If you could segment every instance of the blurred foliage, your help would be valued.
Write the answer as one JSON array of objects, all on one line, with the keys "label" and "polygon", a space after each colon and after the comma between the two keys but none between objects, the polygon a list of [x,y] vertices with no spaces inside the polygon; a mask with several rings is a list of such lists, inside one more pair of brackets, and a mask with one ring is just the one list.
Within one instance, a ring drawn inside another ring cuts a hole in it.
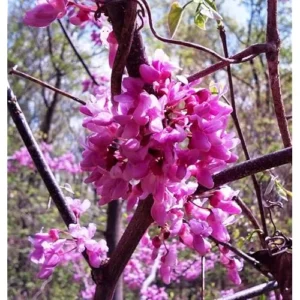
[{"label": "blurred foliage", "polygon": [[[19,173],[8,173],[8,299],[80,299],[80,286],[72,283],[72,268],[58,269],[49,281],[36,280],[36,268],[28,259],[30,248],[28,236],[39,231],[44,226],[45,230],[56,226],[63,227],[54,205],[48,208],[49,196],[38,174],[23,167]],[[9,0],[8,43],[8,70],[15,65],[22,71],[55,85],[58,69],[61,76],[61,89],[86,100],[86,95],[81,93],[81,82],[88,77],[71,50],[57,23],[53,23],[49,29],[35,29],[24,26],[21,21],[24,11],[32,6],[32,1]],[[233,65],[232,69],[237,110],[241,126],[251,158],[281,149],[282,145],[272,103],[265,56],[261,55],[249,63]],[[241,24],[240,18],[233,18],[228,10],[223,10],[224,0],[216,1],[218,11],[223,18],[228,40],[229,50],[231,55],[254,43],[262,43],[265,39],[266,15],[266,0],[251,0],[233,1],[234,5],[241,5],[247,9],[247,20]],[[81,124],[82,119],[78,111],[78,105],[68,99],[58,96],[48,134],[58,155],[70,149],[80,160],[81,150],[80,143],[84,134]],[[42,140],[41,128],[54,97],[54,93],[21,78],[10,76],[10,81],[37,139]],[[279,11],[278,18],[282,43],[280,58],[281,87],[287,115],[292,115],[291,28],[291,1],[279,1]],[[215,58],[193,49],[164,44],[154,39],[146,25],[143,31],[147,53],[153,53],[156,48],[162,48],[183,68],[181,74],[190,75],[216,62]],[[186,8],[175,34],[175,38],[194,42],[210,48],[221,54],[223,53],[216,22],[212,19],[207,22],[205,31],[199,29],[194,23],[194,15],[197,4],[193,3]],[[236,291],[267,281],[264,277],[246,264],[241,274],[243,284],[237,288],[227,280],[224,268],[217,263],[215,268],[206,273],[206,300],[220,298],[220,291],[232,288]],[[74,43],[93,72],[101,73],[101,66],[106,55],[102,48],[95,48],[89,41],[89,28],[85,29],[86,34],[79,34],[80,28],[64,23]],[[253,230],[247,218],[243,216],[235,224],[230,226],[231,242],[246,252],[260,250],[258,238],[256,233],[249,240],[249,235]],[[274,189],[271,194],[272,200],[283,202],[283,209],[273,208],[273,218],[277,228],[287,235],[291,236],[292,203],[289,194],[286,201],[281,199],[278,190]],[[197,299],[200,286],[200,277],[193,282],[181,281],[166,287],[171,299]],[[171,1],[149,0],[157,31],[164,36],[169,36],[167,15],[170,9]],[[56,174],[60,184],[69,183],[80,199],[88,198],[96,204],[96,197],[92,187],[81,182],[85,175],[73,176],[66,174]],[[240,191],[239,195],[259,220],[259,215],[256,197],[251,179],[247,178],[232,184],[232,187]],[[288,191],[292,191],[291,168],[287,165],[271,171],[281,185]],[[106,208],[99,208],[95,207],[83,222],[95,222],[100,230],[98,234],[105,230]],[[22,143],[8,116],[8,151],[9,155],[21,147]],[[202,80],[203,87],[213,81],[227,82],[227,73],[221,70]],[[271,178],[268,172],[257,174],[263,195],[267,188]],[[138,293],[126,290],[126,299],[137,299]],[[268,230],[271,234],[273,228],[266,210]],[[241,161],[245,159],[240,145],[237,150]],[[158,287],[163,284],[157,279]],[[183,5],[188,1],[179,1]],[[48,46],[51,39],[52,47]],[[228,125],[234,130],[233,124]]]}]

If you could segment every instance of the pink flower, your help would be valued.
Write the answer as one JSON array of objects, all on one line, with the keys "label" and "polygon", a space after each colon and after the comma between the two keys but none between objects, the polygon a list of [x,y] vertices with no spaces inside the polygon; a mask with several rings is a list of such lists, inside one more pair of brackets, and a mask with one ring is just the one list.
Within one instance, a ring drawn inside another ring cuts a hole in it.
[{"label": "pink flower", "polygon": [[228,213],[231,214],[240,214],[242,211],[240,207],[236,202],[232,200],[236,193],[232,191],[230,187],[226,187],[214,192],[214,193],[209,199],[210,203],[213,207],[222,209],[223,211]]},{"label": "pink flower", "polygon": [[161,260],[162,263],[160,269],[160,274],[164,283],[169,284],[171,280],[171,272],[173,269],[177,264],[177,252],[176,247],[177,246],[174,245],[170,246],[167,252],[167,254],[162,257]]},{"label": "pink flower", "polygon": [[89,259],[90,264],[94,267],[97,268],[100,266],[102,260],[103,261],[106,257],[106,255],[108,251],[108,248],[105,240],[101,240],[100,242],[96,242],[95,240],[88,240],[85,244],[85,245]]},{"label": "pink flower", "polygon": [[207,223],[209,224],[212,229],[212,231],[211,235],[215,238],[220,241],[227,242],[231,239],[228,232],[224,224],[224,223],[227,218],[227,214],[222,211],[221,209],[217,208],[213,208],[210,215],[209,215],[207,219]]},{"label": "pink flower", "polygon": [[37,2],[37,6],[33,8],[33,9],[26,12],[23,22],[27,25],[35,27],[45,27],[49,25],[55,20],[60,18],[64,16],[66,13],[67,0],[41,0]]},{"label": "pink flower", "polygon": [[70,224],[69,227],[69,232],[72,237],[76,239],[77,249],[79,252],[83,252],[84,251],[86,247],[86,243],[90,241],[94,235],[96,231],[96,225],[92,223],[91,222],[88,226],[88,228],[84,227],[82,227],[78,224]]},{"label": "pink flower", "polygon": [[85,199],[82,203],[80,199],[73,199],[70,197],[66,197],[66,199],[67,203],[77,218],[80,218],[81,214],[88,210],[90,206],[91,205],[90,201],[86,199]]}]

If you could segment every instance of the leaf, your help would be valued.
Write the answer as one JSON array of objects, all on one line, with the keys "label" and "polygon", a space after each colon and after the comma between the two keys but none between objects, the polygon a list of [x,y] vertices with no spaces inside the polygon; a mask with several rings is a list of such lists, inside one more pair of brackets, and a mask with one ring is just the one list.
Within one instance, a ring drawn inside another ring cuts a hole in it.
[{"label": "leaf", "polygon": [[172,38],[175,34],[182,17],[183,9],[178,2],[173,2],[175,3],[172,3],[170,11],[168,15],[168,24],[171,37]]},{"label": "leaf", "polygon": [[284,188],[283,185],[282,186],[278,180],[276,180],[276,186],[278,190],[278,191],[281,196],[286,195],[290,197],[292,197],[292,192]]},{"label": "leaf", "polygon": [[196,14],[194,18],[194,22],[200,29],[205,30],[206,30],[206,23],[208,19],[208,17],[201,14],[201,12],[196,12]]},{"label": "leaf", "polygon": [[218,13],[213,9],[212,8],[207,6],[201,5],[200,10],[201,14],[207,16],[209,18],[217,20],[222,20],[222,18],[220,14]]},{"label": "leaf", "polygon": [[266,196],[270,194],[273,189],[275,185],[276,179],[276,177],[272,176],[270,181],[265,191],[264,196]]},{"label": "leaf", "polygon": [[186,77],[182,75],[177,75],[176,78],[181,82],[186,85],[188,84],[188,81]]},{"label": "leaf", "polygon": [[63,187],[62,185],[61,188],[65,189],[67,191],[72,194],[75,194],[73,190],[72,189],[71,185],[67,183],[65,183]]},{"label": "leaf", "polygon": [[217,11],[216,5],[215,4],[213,0],[204,0],[204,1],[209,7],[215,11]]},{"label": "leaf", "polygon": [[52,202],[52,198],[50,196],[48,202],[47,206],[47,210],[49,210],[51,206]]}]

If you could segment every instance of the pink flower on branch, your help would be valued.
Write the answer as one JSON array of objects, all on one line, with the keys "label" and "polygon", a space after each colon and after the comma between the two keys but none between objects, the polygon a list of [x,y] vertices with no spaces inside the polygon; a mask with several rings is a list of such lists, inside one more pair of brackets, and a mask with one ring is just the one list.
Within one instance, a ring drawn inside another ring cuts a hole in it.
[{"label": "pink flower on branch", "polygon": [[80,25],[86,21],[90,20],[90,13],[96,12],[97,6],[88,6],[82,5],[72,1],[62,0],[37,0],[37,5],[32,9],[26,12],[23,20],[24,24],[35,27],[46,27],[50,25],[54,21],[63,17],[67,14],[67,9],[72,7],[79,11],[74,15],[70,17],[70,22],[75,25]]},{"label": "pink flower on branch", "polygon": [[[82,253],[85,249],[88,256],[90,265],[96,268],[100,266],[101,262],[106,259],[108,250],[108,248],[105,240],[95,241],[93,238],[96,232],[96,224],[90,223],[87,228],[82,226],[79,224],[70,224],[68,232],[57,229],[52,229],[47,233],[38,233],[33,236],[28,238],[34,248],[30,255],[31,261],[41,266],[40,270],[38,274],[38,278],[45,279],[51,276],[56,266],[69,262],[73,260],[78,260],[79,256],[82,260]],[[91,203],[87,200],[82,202],[78,199],[74,199],[68,198],[68,203],[78,219],[89,207]],[[66,238],[61,238],[60,235],[66,236]]]}]

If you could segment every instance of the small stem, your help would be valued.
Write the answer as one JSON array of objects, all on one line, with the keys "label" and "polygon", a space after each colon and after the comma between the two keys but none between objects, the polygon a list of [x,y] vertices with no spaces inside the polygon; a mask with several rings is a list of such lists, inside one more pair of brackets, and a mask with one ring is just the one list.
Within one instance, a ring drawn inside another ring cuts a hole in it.
[{"label": "small stem", "polygon": [[267,274],[263,273],[261,267],[261,263],[252,257],[245,253],[241,250],[235,247],[229,243],[225,242],[218,241],[218,240],[211,236],[209,236],[209,240],[210,239],[216,243],[218,246],[219,244],[230,250],[238,256],[243,259],[251,265],[261,273],[268,277]]},{"label": "small stem", "polygon": [[223,57],[216,52],[208,48],[194,43],[177,40],[165,38],[159,35],[154,28],[153,23],[151,11],[149,6],[146,0],[140,0],[143,4],[146,9],[148,17],[149,23],[150,28],[153,35],[159,40],[166,43],[178,45],[196,49],[210,54],[211,55],[219,59],[224,62],[231,63],[235,61],[236,60],[229,58],[231,59],[225,58]]},{"label": "small stem", "polygon": [[70,45],[78,59],[81,63],[87,73],[95,85],[99,85],[95,78],[91,73],[89,69],[81,56],[77,50],[68,34],[62,23],[58,18],[57,20],[58,22],[63,32],[63,33],[68,41]]},{"label": "small stem", "polygon": [[[261,231],[263,231],[262,230],[258,222],[258,221],[249,208],[244,202],[241,198],[237,197],[234,198],[234,199],[236,202],[241,208],[243,212],[247,217],[252,224],[254,228],[255,229]],[[261,236],[260,234],[260,238],[262,238]]]},{"label": "small stem", "polygon": [[201,259],[201,290],[200,299],[203,300],[205,299],[205,256],[202,256]]},{"label": "small stem", "polygon": [[193,0],[188,2],[182,7],[182,11],[183,10],[190,4],[194,2]]},{"label": "small stem", "polygon": [[68,93],[61,90],[45,82],[27,74],[23,72],[16,70],[16,67],[15,67],[10,70],[9,74],[13,74],[27,79],[38,84],[51,90],[58,93],[75,101],[79,103],[84,105],[86,104],[84,101],[77,98],[73,96]]}]

